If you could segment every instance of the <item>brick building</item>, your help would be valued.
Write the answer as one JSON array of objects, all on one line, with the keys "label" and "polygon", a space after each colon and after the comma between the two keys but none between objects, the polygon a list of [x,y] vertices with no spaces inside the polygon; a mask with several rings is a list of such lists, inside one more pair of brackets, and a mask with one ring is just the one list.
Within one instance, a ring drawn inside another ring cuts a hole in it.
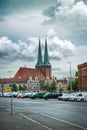
[{"label": "brick building", "polygon": [[79,86],[79,91],[87,91],[87,62],[79,65],[78,66],[78,81],[79,85],[78,88]]}]

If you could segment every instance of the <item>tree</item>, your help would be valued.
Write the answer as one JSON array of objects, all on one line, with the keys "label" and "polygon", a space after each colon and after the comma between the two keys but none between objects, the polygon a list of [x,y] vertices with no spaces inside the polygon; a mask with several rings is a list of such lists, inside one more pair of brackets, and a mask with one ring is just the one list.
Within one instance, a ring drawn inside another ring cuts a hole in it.
[{"label": "tree", "polygon": [[12,89],[12,91],[17,91],[18,89],[16,84],[13,84]]},{"label": "tree", "polygon": [[78,77],[78,72],[76,70],[75,76]]},{"label": "tree", "polygon": [[19,86],[19,91],[22,91],[22,87],[20,83]]},{"label": "tree", "polygon": [[67,90],[70,91],[71,90],[70,85],[70,80],[69,83],[67,87]]},{"label": "tree", "polygon": [[75,78],[72,82],[72,88],[74,91],[78,91],[78,78]]},{"label": "tree", "polygon": [[51,92],[51,90],[50,86],[48,82],[47,81],[44,85],[44,89],[49,92],[50,90]]},{"label": "tree", "polygon": [[48,82],[42,83],[44,82],[40,82],[40,90],[51,92],[56,91],[56,83],[54,79],[51,83],[51,84]]},{"label": "tree", "polygon": [[40,90],[44,91],[45,89],[44,83],[42,82],[40,82]]},{"label": "tree", "polygon": [[51,83],[51,92],[56,91],[56,83],[54,79]]},{"label": "tree", "polygon": [[22,89],[23,91],[27,90],[27,85],[25,84],[24,83]]},{"label": "tree", "polygon": [[[72,87],[73,92],[74,91],[78,91],[78,72],[75,73],[75,77],[72,81],[71,79]],[[70,81],[67,89],[70,91]]]}]

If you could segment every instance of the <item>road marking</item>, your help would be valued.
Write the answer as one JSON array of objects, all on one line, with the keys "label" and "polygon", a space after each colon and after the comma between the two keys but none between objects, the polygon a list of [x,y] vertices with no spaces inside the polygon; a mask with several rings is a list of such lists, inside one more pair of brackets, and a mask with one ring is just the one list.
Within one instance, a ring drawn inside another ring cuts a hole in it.
[{"label": "road marking", "polygon": [[38,125],[42,126],[47,129],[50,130],[54,130],[50,128],[45,125],[44,125],[41,123],[25,115],[21,113],[18,115],[20,115],[25,118],[37,124]]},{"label": "road marking", "polygon": [[84,130],[87,130],[87,128],[77,124],[66,121],[59,118],[56,118],[45,114],[41,114],[41,115],[55,120],[66,123],[73,126],[77,127]]}]

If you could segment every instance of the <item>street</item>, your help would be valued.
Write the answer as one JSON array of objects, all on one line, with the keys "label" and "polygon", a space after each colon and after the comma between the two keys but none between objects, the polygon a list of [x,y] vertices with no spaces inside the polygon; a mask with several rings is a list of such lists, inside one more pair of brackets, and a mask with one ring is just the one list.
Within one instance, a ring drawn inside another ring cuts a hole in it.
[{"label": "street", "polygon": [[[50,130],[83,130],[87,130],[87,102],[69,102],[59,101],[56,99],[47,100],[41,99],[42,100],[37,99],[33,100],[29,99],[21,99],[13,98],[12,107],[12,112],[20,114],[23,118],[25,118],[29,120],[31,120],[35,123],[40,124],[49,129]],[[0,105],[5,106],[7,111],[9,111],[9,115],[11,112],[11,99],[9,98],[0,98]]]}]

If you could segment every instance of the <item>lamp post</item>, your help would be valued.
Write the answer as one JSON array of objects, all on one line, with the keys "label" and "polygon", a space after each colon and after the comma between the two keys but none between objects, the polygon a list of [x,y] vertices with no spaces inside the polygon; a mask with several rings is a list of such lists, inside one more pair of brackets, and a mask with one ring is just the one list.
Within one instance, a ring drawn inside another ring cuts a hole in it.
[{"label": "lamp post", "polygon": [[72,93],[72,79],[71,68],[71,62],[67,62],[69,65],[70,63],[70,90]]},{"label": "lamp post", "polygon": [[11,117],[13,114],[13,99],[12,92],[12,88],[11,75],[12,71],[8,71],[9,75],[9,80],[10,78],[9,82],[10,81],[11,93]]},{"label": "lamp post", "polygon": [[[2,96],[4,96],[4,84],[2,80],[1,85],[1,88]],[[0,79],[1,81],[2,79],[0,77]]]},{"label": "lamp post", "polygon": [[18,89],[20,92],[21,81],[21,77],[20,76],[18,77],[19,83]]}]

